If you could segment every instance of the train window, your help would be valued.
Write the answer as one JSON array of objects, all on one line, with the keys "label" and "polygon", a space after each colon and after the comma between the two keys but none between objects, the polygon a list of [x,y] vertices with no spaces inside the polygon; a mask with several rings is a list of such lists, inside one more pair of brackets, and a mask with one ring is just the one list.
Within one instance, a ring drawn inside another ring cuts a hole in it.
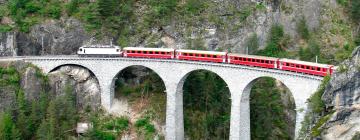
[{"label": "train window", "polygon": [[207,57],[211,57],[208,53]]},{"label": "train window", "polygon": [[289,63],[285,63],[287,67],[288,65],[289,67]]},{"label": "train window", "polygon": [[155,51],[155,54],[159,54],[159,52]]},{"label": "train window", "polygon": [[116,52],[119,52],[119,49],[116,49]]},{"label": "train window", "polygon": [[268,64],[270,62],[268,60],[264,60],[266,61],[264,62]]},{"label": "train window", "polygon": [[217,58],[217,56],[215,55],[211,56],[214,58]]},{"label": "train window", "polygon": [[306,69],[310,69],[310,67],[308,66],[306,66]]},{"label": "train window", "polygon": [[161,52],[161,54],[165,54],[165,52]]},{"label": "train window", "polygon": [[183,53],[184,57],[185,56],[189,55],[187,53]]},{"label": "train window", "polygon": [[201,57],[205,57],[205,54],[201,54]]},{"label": "train window", "polygon": [[320,71],[320,69],[321,68],[317,67],[317,71]]}]

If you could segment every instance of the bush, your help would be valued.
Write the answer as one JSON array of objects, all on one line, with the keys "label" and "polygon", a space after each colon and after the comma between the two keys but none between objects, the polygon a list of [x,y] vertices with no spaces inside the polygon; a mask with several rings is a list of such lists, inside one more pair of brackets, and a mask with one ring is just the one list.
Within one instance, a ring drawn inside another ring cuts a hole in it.
[{"label": "bush", "polygon": [[184,8],[186,14],[191,15],[199,15],[201,11],[205,9],[205,2],[202,0],[187,0]]},{"label": "bush", "polygon": [[143,130],[145,135],[145,136],[147,139],[151,139],[153,137],[156,130],[153,124],[151,124],[149,118],[147,117],[143,118],[142,118],[138,120],[135,122],[135,126],[140,133],[142,133]]},{"label": "bush", "polygon": [[254,33],[246,40],[245,45],[246,46],[248,50],[247,49],[248,53],[247,51],[248,54],[252,54],[256,52],[259,46],[259,41],[256,33]]},{"label": "bush", "polygon": [[359,32],[355,39],[355,41],[354,41],[356,46],[360,46],[360,32]]},{"label": "bush", "polygon": [[310,42],[306,48],[302,48],[302,46],[299,51],[300,60],[307,61],[311,61],[315,62],[316,56],[320,57],[321,56],[320,51],[320,47],[318,43],[314,41],[310,41]]},{"label": "bush", "polygon": [[301,38],[307,40],[309,40],[310,36],[310,33],[308,27],[306,23],[306,21],[304,17],[302,17],[297,24],[297,31]]},{"label": "bush", "polygon": [[8,25],[6,25],[0,24],[0,33],[8,32],[12,30],[12,27]]},{"label": "bush", "polygon": [[349,0],[336,0],[338,4],[342,5],[343,6],[348,6]]},{"label": "bush", "polygon": [[351,0],[350,3],[351,7],[350,5],[351,11],[350,9],[352,17],[354,21],[359,22],[360,22],[360,0]]},{"label": "bush", "polygon": [[271,28],[268,37],[267,44],[265,48],[266,49],[261,50],[256,53],[257,55],[261,55],[273,57],[286,57],[287,55],[287,53],[285,49],[289,42],[287,42],[291,39],[289,37],[285,35],[282,25],[274,24]]},{"label": "bush", "polygon": [[321,84],[316,92],[308,99],[309,107],[312,111],[319,114],[320,113],[324,110],[325,106],[325,104],[321,98],[325,90],[326,86],[329,82],[331,77],[328,75],[326,76],[325,76]]},{"label": "bush", "polygon": [[79,6],[82,1],[83,0],[71,0],[69,3],[65,4],[65,8],[66,12],[68,15],[69,16],[73,15],[73,14],[78,12],[79,10],[78,6]]},{"label": "bush", "polygon": [[34,1],[31,1],[27,3],[26,4],[24,9],[26,10],[26,13],[35,13],[39,11],[40,9],[41,11],[41,5],[38,3]]}]

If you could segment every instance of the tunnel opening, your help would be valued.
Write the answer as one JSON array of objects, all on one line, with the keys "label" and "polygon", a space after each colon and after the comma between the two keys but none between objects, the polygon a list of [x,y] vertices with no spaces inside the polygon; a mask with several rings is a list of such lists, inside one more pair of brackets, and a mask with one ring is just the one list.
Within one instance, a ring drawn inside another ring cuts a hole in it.
[{"label": "tunnel opening", "polygon": [[296,114],[295,107],[295,102],[293,97],[289,89],[280,81],[270,77],[260,77],[251,82],[252,86],[250,92],[250,123],[251,139],[255,140],[270,139],[286,139],[290,140],[294,139],[295,135]]},{"label": "tunnel opening", "polygon": [[123,116],[128,118],[130,123],[128,134],[135,137],[137,139],[164,139],[165,134],[164,132],[165,128],[166,108],[166,99],[165,86],[163,80],[152,70],[146,67],[142,66],[130,66],[120,71],[115,78],[114,83],[114,95],[115,97],[112,104],[111,113],[119,116]]},{"label": "tunnel opening", "polygon": [[231,107],[230,92],[225,81],[221,77],[214,73],[210,71],[204,70],[197,70],[189,73],[186,78],[183,87],[183,99],[184,119],[184,123],[185,139],[229,139],[230,121],[230,113]]}]

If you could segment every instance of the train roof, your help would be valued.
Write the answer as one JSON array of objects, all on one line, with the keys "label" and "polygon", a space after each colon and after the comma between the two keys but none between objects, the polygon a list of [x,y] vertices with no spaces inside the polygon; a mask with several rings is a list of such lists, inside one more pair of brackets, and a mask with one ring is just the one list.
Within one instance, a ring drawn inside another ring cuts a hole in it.
[{"label": "train roof", "polygon": [[221,55],[225,55],[228,53],[224,52],[210,51],[195,50],[177,50],[177,52],[192,53],[207,54]]},{"label": "train roof", "polygon": [[83,46],[79,47],[81,48],[121,48],[119,46],[109,45],[85,45]]},{"label": "train roof", "polygon": [[309,62],[297,60],[283,58],[281,59],[280,60],[280,61],[285,62],[300,64],[312,66],[325,67],[329,68],[334,65],[323,64],[310,62]]},{"label": "train roof", "polygon": [[168,52],[173,51],[176,49],[168,48],[150,48],[136,47],[126,47],[122,49],[125,50],[136,50],[151,51],[167,51]]},{"label": "train roof", "polygon": [[251,55],[243,54],[229,53],[228,56],[235,56],[249,58],[261,59],[270,60],[276,60],[279,58],[271,57],[261,56]]}]

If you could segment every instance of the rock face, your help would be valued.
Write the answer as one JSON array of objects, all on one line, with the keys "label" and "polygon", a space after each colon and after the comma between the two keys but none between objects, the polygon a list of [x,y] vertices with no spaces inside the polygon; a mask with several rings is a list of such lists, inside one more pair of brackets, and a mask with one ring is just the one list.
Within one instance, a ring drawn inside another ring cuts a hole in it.
[{"label": "rock face", "polygon": [[41,78],[37,73],[37,70],[33,67],[28,67],[22,75],[21,84],[22,89],[24,90],[25,96],[26,99],[31,101],[36,100],[38,100],[40,96],[39,92],[44,92],[47,87],[45,86],[47,86]]},{"label": "rock face", "polygon": [[51,93],[53,93],[57,95],[55,96],[63,95],[67,86],[72,87],[74,87],[74,94],[76,94],[77,100],[77,105],[79,110],[90,109],[95,109],[100,106],[100,91],[99,84],[97,80],[93,74],[88,70],[84,68],[77,66],[63,66],[49,74],[49,82],[51,89]]},{"label": "rock face", "polygon": [[64,55],[75,54],[77,49],[84,44],[91,43],[91,37],[85,31],[82,25],[78,20],[71,18],[63,20],[56,21],[52,20],[46,21],[31,28],[31,31],[28,33],[22,33],[14,32],[4,33],[0,34],[0,56],[13,56],[20,55],[18,56],[31,55]]},{"label": "rock face", "polygon": [[322,97],[325,102],[327,108],[335,111],[331,118],[324,126],[325,130],[322,134],[322,137],[327,140],[343,139],[347,140],[352,138],[360,129],[360,80],[360,62],[359,58],[360,48],[359,46],[353,53],[351,58],[347,60],[340,64],[330,81],[326,88],[325,92]]},{"label": "rock face", "polygon": [[[269,31],[272,25],[279,24],[283,26],[285,33],[289,36],[289,40],[292,44],[288,44],[290,50],[298,50],[300,42],[295,41],[299,36],[297,30],[297,22],[304,17],[308,26],[311,31],[329,31],[332,27],[331,23],[332,15],[321,13],[332,13],[340,9],[335,0],[308,0],[304,1],[294,0],[244,0],[240,1],[236,0],[213,0],[206,2],[209,7],[199,16],[205,19],[194,17],[191,25],[187,25],[187,21],[183,18],[172,18],[169,24],[158,27],[152,27],[136,34],[129,35],[127,38],[128,46],[182,48],[191,47],[190,43],[195,47],[200,47],[209,50],[230,50],[233,52],[246,53],[246,42],[255,34],[257,35],[260,49],[265,47]],[[30,33],[6,33],[0,36],[0,56],[23,55],[46,55],[75,54],[78,47],[87,44],[109,44],[111,37],[115,45],[118,36],[106,37],[98,41],[85,31],[83,25],[78,19],[63,17],[58,21],[48,20],[31,28]],[[321,41],[342,46],[345,41],[341,35],[332,36],[321,38]],[[140,21],[146,18],[146,11],[142,8],[135,8],[134,13]],[[340,15],[338,20],[348,21]],[[146,6],[139,3],[139,7],[146,7]]]},{"label": "rock face", "polygon": [[7,87],[1,87],[0,90],[0,112],[2,112],[6,111],[15,107],[16,99],[16,94],[15,90],[11,87],[9,86],[5,86]]}]

